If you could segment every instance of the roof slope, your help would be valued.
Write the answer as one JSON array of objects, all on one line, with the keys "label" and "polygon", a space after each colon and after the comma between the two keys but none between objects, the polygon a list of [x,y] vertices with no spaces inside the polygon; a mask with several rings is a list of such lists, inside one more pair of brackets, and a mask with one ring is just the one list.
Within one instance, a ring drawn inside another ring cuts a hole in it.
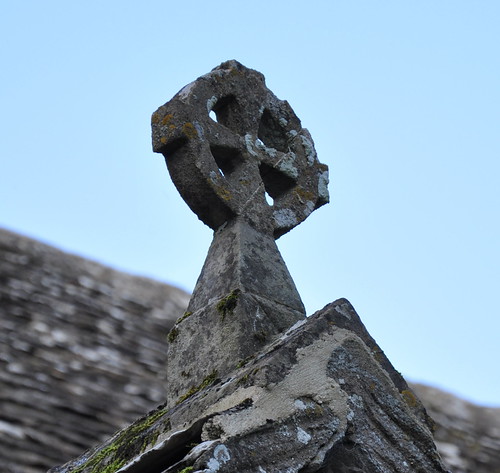
[{"label": "roof slope", "polygon": [[172,324],[185,310],[190,295],[174,287],[144,278],[128,275],[5,230],[0,230],[0,397],[0,463],[4,472],[44,472],[51,466],[67,461],[156,406],[164,397],[162,383],[159,374],[165,362],[165,338]]},{"label": "roof slope", "polygon": [[500,408],[485,407],[476,405],[436,388],[420,384],[412,384],[413,388],[424,404],[436,423],[436,429],[434,435],[437,447],[444,461],[454,473],[500,473]]},{"label": "roof slope", "polygon": [[[31,239],[0,229],[0,464],[4,473],[39,473],[78,456],[86,449],[105,440],[115,432],[163,402],[164,392],[162,374],[166,360],[166,335],[175,320],[182,315],[189,300],[189,295],[171,286],[148,279],[132,276],[56,249]],[[437,424],[436,437],[438,449],[454,473],[500,473],[500,409],[476,406],[437,389],[415,384],[415,389]]]}]

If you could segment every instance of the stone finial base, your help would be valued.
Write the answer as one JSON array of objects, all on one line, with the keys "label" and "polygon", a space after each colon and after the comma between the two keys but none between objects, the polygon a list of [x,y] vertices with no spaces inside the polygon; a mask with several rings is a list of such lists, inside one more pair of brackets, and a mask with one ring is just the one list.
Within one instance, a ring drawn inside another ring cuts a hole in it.
[{"label": "stone finial base", "polygon": [[169,345],[167,355],[166,377],[167,403],[172,406],[182,400],[184,396],[211,377],[224,378],[236,369],[242,366],[258,353],[267,345],[299,320],[305,320],[302,313],[274,301],[235,289],[209,305],[193,313],[188,312],[174,325],[168,336]]},{"label": "stone finial base", "polygon": [[260,232],[241,219],[237,219],[216,232],[203,268],[185,314],[177,322],[168,334],[167,369],[167,403],[177,402],[183,394],[201,384],[209,376],[225,377],[248,358],[256,355],[265,346],[297,322],[305,319],[305,310],[294,283],[280,254],[273,236]]},{"label": "stone finial base", "polygon": [[307,472],[334,473],[374,472],[381,473],[446,473],[445,469],[436,450],[431,433],[432,424],[419,400],[368,333],[353,308],[344,298],[329,305],[309,318],[300,322],[251,358],[243,361],[226,377],[208,376],[199,386],[185,393],[179,404],[165,405],[116,435],[111,440],[62,467],[53,469],[53,473],[87,473],[99,471],[127,473],[303,473]]}]

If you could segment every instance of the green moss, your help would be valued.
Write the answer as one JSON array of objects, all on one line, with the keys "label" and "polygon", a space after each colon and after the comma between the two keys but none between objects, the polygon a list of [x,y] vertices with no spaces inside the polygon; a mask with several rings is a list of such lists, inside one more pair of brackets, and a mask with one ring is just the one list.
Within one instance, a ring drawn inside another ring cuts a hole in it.
[{"label": "green moss", "polygon": [[[150,436],[152,437],[146,437],[143,442],[141,449],[141,453],[142,453],[146,450],[149,445],[155,445],[159,436],[161,432],[160,431],[156,431]],[[171,428],[167,429],[170,430],[170,429]]]},{"label": "green moss", "polygon": [[190,473],[194,471],[194,467],[190,466],[191,467],[187,467],[178,472],[179,473]]},{"label": "green moss", "polygon": [[240,377],[237,382],[238,385],[246,385],[248,380],[259,372],[260,368],[255,368],[255,369]]},{"label": "green moss", "polygon": [[171,343],[173,343],[179,334],[179,330],[174,326],[170,331],[167,336],[167,340]]},{"label": "green moss", "polygon": [[192,312],[186,311],[183,315],[183,316],[178,319],[175,324],[176,325],[180,324],[182,321],[186,319],[192,315]]},{"label": "green moss", "polygon": [[251,373],[247,373],[247,374],[238,379],[237,383],[238,385],[242,384],[246,384]]},{"label": "green moss", "polygon": [[125,461],[122,460],[118,460],[108,465],[103,469],[105,470],[100,470],[100,473],[113,473],[115,472],[123,466],[124,466],[125,462]]},{"label": "green moss", "polygon": [[252,355],[248,357],[239,361],[236,366],[236,369],[242,368],[243,367],[255,357],[255,355]]},{"label": "green moss", "polygon": [[223,321],[227,314],[231,314],[236,306],[238,301],[239,295],[241,291],[239,289],[235,289],[229,294],[223,298],[217,303],[216,308],[220,315]]},{"label": "green moss", "polygon": [[217,378],[217,374],[219,373],[215,370],[207,376],[198,386],[194,386],[189,389],[186,393],[179,398],[176,404],[177,405],[198,392],[204,389],[213,383]]},{"label": "green moss", "polygon": [[118,448],[118,444],[114,443],[100,451],[93,457],[88,461],[75,470],[74,469],[74,473],[79,473],[83,471],[88,468],[91,468],[90,473],[99,473],[104,472],[109,473],[113,473],[120,468],[125,464],[125,460],[119,458],[115,459],[106,465],[103,465],[108,457],[116,455]]},{"label": "green moss", "polygon": [[[145,450],[147,446],[155,443],[160,433],[159,429],[151,433],[147,431],[169,410],[165,407],[151,413],[117,434],[116,438],[109,445],[95,453],[92,457],[74,470],[73,473],[80,473],[84,471],[91,473],[113,473],[122,467],[136,455]],[[163,432],[171,429],[170,421],[167,418]]]}]

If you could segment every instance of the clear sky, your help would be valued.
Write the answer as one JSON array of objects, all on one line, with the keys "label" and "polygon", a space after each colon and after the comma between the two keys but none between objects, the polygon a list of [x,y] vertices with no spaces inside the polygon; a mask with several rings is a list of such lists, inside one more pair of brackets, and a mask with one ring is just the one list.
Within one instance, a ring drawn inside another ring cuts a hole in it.
[{"label": "clear sky", "polygon": [[495,0],[301,1],[105,1],[5,0],[0,5],[0,139],[0,225],[113,266],[174,284],[192,291],[213,235],[184,204],[171,182],[162,157],[151,152],[150,114],[188,83],[230,58],[265,74],[268,85],[279,98],[288,100],[314,138],[320,160],[330,166],[331,202],[277,242],[310,314],[339,297],[348,298],[395,367],[409,379],[433,384],[477,402],[500,405],[500,323],[498,299],[500,292],[500,130],[500,2]]}]

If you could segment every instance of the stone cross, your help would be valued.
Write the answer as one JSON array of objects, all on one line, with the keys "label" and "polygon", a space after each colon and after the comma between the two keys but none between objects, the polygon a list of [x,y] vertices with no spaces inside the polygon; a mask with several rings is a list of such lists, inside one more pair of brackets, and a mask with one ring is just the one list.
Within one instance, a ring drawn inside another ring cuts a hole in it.
[{"label": "stone cross", "polygon": [[102,444],[62,467],[49,470],[54,473],[90,473],[98,471],[137,473],[168,472],[312,472],[447,473],[432,442],[431,422],[422,405],[370,335],[349,302],[341,298],[306,319],[298,293],[275,244],[274,240],[304,220],[312,211],[328,201],[326,167],[318,162],[311,139],[288,104],[277,99],[265,86],[263,75],[230,60],[186,87],[152,116],[154,150],[164,154],[175,185],[191,208],[215,230],[213,243],[186,313],[178,319],[168,335],[166,402]]},{"label": "stone cross", "polygon": [[[328,167],[318,161],[311,137],[287,102],[280,100],[266,87],[263,75],[234,61],[228,61],[186,86],[152,115],[153,150],[164,155],[172,180],[186,202],[202,221],[215,231],[213,241],[188,307],[188,314],[194,314],[237,298],[243,320],[239,320],[242,338],[237,343],[239,353],[246,356],[272,337],[306,316],[304,306],[274,241],[303,221],[317,208],[328,202]],[[233,327],[231,338],[235,338],[238,331]],[[211,318],[205,314],[205,321]],[[255,344],[255,337],[261,341]]]},{"label": "stone cross", "polygon": [[[277,238],[299,224],[315,209],[328,202],[328,166],[319,163],[310,134],[301,124],[288,102],[279,100],[265,85],[263,75],[234,61],[228,61],[184,88],[169,102],[154,113],[152,118],[154,151],[164,153],[173,180],[184,199],[201,220],[215,230],[238,216],[260,231],[273,234]],[[274,201],[271,206],[263,199],[266,191]]]}]

